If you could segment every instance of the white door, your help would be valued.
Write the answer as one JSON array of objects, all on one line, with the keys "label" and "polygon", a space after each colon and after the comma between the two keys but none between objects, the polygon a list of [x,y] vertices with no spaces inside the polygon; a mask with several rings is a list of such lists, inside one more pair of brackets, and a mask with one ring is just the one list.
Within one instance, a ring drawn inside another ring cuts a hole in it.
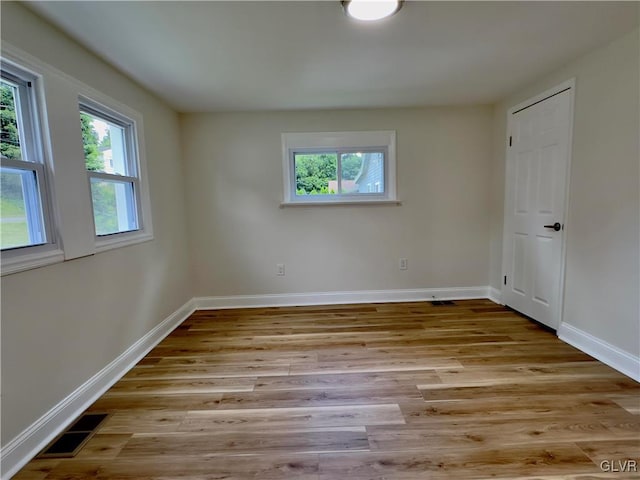
[{"label": "white door", "polygon": [[572,105],[573,87],[566,85],[538,100],[533,99],[530,105],[524,104],[509,112],[509,144],[507,150],[505,212],[503,301],[508,306],[554,329],[559,326],[563,265],[563,249],[564,221],[572,119]]}]

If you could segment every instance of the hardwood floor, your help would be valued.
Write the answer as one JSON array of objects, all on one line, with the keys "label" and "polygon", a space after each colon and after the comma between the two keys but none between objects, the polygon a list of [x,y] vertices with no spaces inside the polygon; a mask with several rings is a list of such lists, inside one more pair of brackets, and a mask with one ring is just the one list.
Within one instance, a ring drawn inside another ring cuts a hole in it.
[{"label": "hardwood floor", "polygon": [[89,409],[113,414],[74,459],[32,461],[15,478],[19,480],[124,479],[148,480],[293,479],[303,480],[482,479],[490,478],[568,480],[640,478],[640,473],[621,472],[624,460],[635,460],[640,467],[640,384],[562,342],[534,323],[485,299],[444,306],[416,303],[204,311],[196,312]]}]

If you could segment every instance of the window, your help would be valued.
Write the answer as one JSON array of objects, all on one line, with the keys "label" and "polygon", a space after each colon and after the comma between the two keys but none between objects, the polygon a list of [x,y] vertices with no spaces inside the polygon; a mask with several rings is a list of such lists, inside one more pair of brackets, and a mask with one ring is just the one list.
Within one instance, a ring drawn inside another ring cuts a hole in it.
[{"label": "window", "polygon": [[100,238],[112,235],[138,231],[141,227],[140,210],[140,185],[139,181],[134,122],[126,117],[87,100],[82,100],[80,106],[80,120],[86,169],[89,179],[96,237]]},{"label": "window", "polygon": [[293,151],[293,157],[295,173],[295,197],[305,197],[319,195],[325,195],[352,196],[375,192],[380,194],[383,190],[371,190],[371,181],[375,180],[379,188],[384,175],[384,159],[386,155],[386,149],[380,149],[369,151],[363,149],[326,151],[325,152],[301,149]]},{"label": "window", "polygon": [[[143,119],[138,112],[65,74],[10,46],[3,44],[0,85],[0,117],[1,123],[0,148],[0,219],[1,275],[6,275],[153,239],[150,198],[146,167]],[[43,83],[51,81],[46,91]]]},{"label": "window", "polygon": [[38,103],[35,88],[37,77],[11,64],[3,62],[0,84],[1,101],[0,108],[1,132],[0,141],[0,241],[4,270],[10,270],[27,255],[34,255],[52,250],[57,242],[53,232],[47,183],[47,174],[44,161],[44,150],[41,136]]},{"label": "window", "polygon": [[364,132],[292,133],[282,134],[285,195],[283,204],[370,203],[397,202],[395,192],[395,132],[387,131]]}]

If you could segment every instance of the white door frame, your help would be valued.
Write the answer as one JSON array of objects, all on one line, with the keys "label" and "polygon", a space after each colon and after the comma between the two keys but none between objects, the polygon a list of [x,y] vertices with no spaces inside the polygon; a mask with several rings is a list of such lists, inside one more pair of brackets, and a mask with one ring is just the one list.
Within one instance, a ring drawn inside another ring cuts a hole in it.
[{"label": "white door frame", "polygon": [[561,258],[558,301],[554,314],[558,320],[556,333],[560,331],[560,327],[563,322],[566,260],[566,240],[569,229],[569,198],[572,156],[574,117],[574,109],[576,81],[574,77],[512,107],[507,110],[507,125],[505,155],[505,179],[504,202],[502,259],[501,295],[504,300],[505,283],[502,279],[507,275],[506,269],[507,261],[506,247],[508,240],[507,220],[509,208],[507,191],[509,187],[510,174],[509,149],[509,140],[512,135],[514,113],[524,108],[531,106],[568,89],[570,95],[569,102],[569,115],[570,119],[567,155],[564,208],[564,234],[561,238]]}]

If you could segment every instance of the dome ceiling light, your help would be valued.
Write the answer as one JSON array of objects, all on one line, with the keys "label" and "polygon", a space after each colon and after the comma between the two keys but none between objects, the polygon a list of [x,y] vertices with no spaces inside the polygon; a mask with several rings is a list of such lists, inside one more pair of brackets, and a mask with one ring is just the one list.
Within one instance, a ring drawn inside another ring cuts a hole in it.
[{"label": "dome ceiling light", "polygon": [[376,21],[391,16],[400,10],[403,0],[343,0],[341,3],[345,12],[348,16],[361,21]]}]

